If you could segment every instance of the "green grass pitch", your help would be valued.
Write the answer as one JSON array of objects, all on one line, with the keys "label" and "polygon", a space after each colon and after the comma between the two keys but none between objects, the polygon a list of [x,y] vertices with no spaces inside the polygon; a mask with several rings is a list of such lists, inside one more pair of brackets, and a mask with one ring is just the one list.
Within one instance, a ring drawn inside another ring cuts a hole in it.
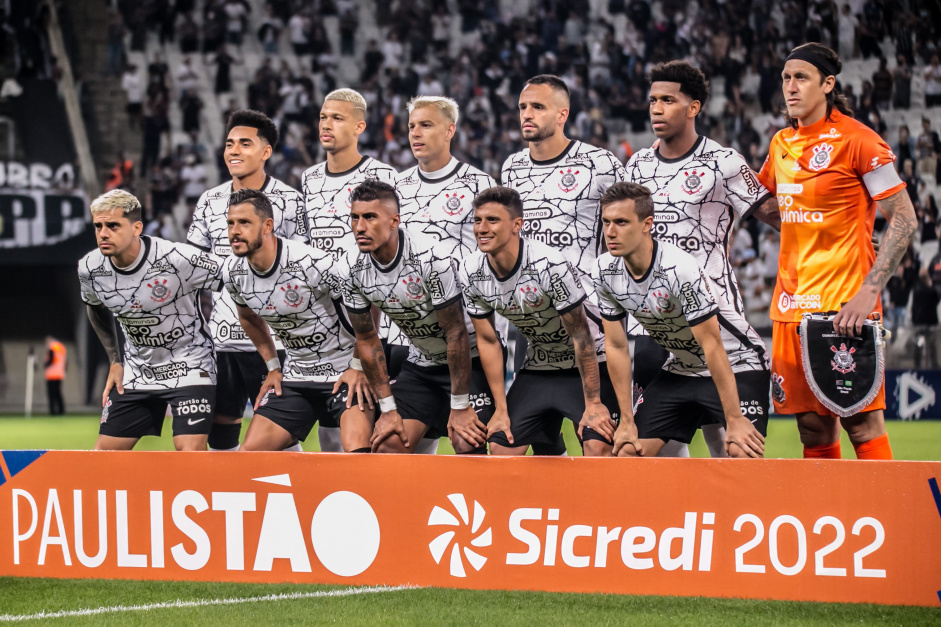
[{"label": "green grass pitch", "polygon": [[[560,594],[520,591],[477,591],[434,588],[351,593],[344,596],[324,596],[328,591],[349,589],[324,586],[276,584],[267,585],[179,582],[145,582],[0,578],[0,622],[53,622],[57,625],[97,625],[236,624],[247,623],[281,625],[289,623],[359,625],[521,625],[544,624],[587,625],[781,625],[941,625],[941,608],[919,608],[860,605],[618,595]],[[98,416],[38,417],[0,416],[0,449],[90,449],[97,435]],[[941,460],[941,421],[891,422],[887,425],[896,459]],[[770,422],[766,449],[767,457],[784,458],[800,457],[801,449],[794,420],[776,419]],[[140,450],[170,450],[170,425],[166,424],[162,438],[145,438],[137,445]],[[570,454],[580,454],[569,422],[563,429]],[[144,609],[125,609],[85,615],[76,612],[115,606],[144,606]],[[709,455],[699,435],[691,446],[691,455],[701,457]],[[300,598],[251,601],[247,598],[290,593]],[[44,612],[66,612],[60,617],[23,621],[26,617]],[[304,448],[317,451],[316,429]],[[844,457],[853,457],[852,445],[843,437]],[[442,440],[438,454],[453,453],[446,440]],[[225,604],[205,604],[216,599],[231,600]]]}]

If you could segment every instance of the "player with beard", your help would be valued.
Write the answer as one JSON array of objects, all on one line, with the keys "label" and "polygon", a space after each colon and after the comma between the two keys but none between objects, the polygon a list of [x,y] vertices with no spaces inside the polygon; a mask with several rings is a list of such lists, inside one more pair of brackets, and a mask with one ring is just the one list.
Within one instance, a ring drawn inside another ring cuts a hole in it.
[{"label": "player with beard", "polygon": [[[780,221],[775,198],[758,181],[742,156],[736,151],[697,134],[694,122],[709,97],[709,84],[701,71],[685,61],[672,61],[654,66],[650,73],[649,111],[651,124],[658,141],[655,147],[638,150],[626,164],[627,180],[646,186],[651,191],[655,205],[653,236],[660,241],[670,242],[692,255],[703,267],[719,288],[716,297],[726,300],[739,314],[744,314],[743,300],[727,254],[727,244],[734,217],[743,220],[755,216],[780,231]],[[641,393],[670,355],[647,335],[635,321],[627,331],[635,338],[633,363],[635,394]],[[720,423],[702,425],[703,436],[713,457],[725,457],[725,432]],[[681,443],[670,442],[659,455],[689,457],[688,448]],[[764,354],[764,344],[755,347]],[[731,331],[723,327],[722,333],[727,335]]]},{"label": "player with beard", "polygon": [[[486,424],[493,412],[493,400],[484,373],[477,358],[473,327],[464,310],[457,274],[458,263],[449,250],[422,234],[413,234],[400,227],[398,196],[392,186],[378,181],[368,181],[355,188],[352,195],[351,222],[360,253],[349,256],[343,300],[357,337],[357,346],[365,372],[379,398],[380,415],[374,426],[372,445],[373,451],[402,453],[415,451],[415,446],[427,433],[439,438],[447,433],[457,453],[486,453]],[[374,305],[400,327],[410,341],[409,357],[390,386],[386,358],[369,311]]]},{"label": "player with beard", "polygon": [[[264,167],[278,141],[277,127],[267,116],[256,111],[242,110],[232,114],[228,120],[224,159],[233,180],[206,191],[201,197],[195,209],[187,240],[191,244],[222,257],[232,255],[227,230],[228,201],[233,192],[244,188],[262,190],[268,197],[273,207],[275,233],[293,239],[301,239],[298,218],[303,216],[303,196],[284,183],[267,175]],[[209,327],[215,346],[219,371],[218,402],[209,441],[210,450],[238,450],[242,416],[247,402],[256,397],[267,374],[264,362],[241,327],[235,306],[227,291],[214,295]],[[338,450],[339,437],[336,445],[330,450]],[[302,450],[298,444],[291,450]]]},{"label": "player with beard", "polygon": [[[199,289],[220,290],[222,278],[222,260],[192,246],[142,235],[141,206],[134,196],[119,188],[98,197],[90,204],[98,248],[80,259],[78,266],[82,300],[86,303],[87,315],[111,362],[102,400],[103,408],[96,450],[131,450],[143,435],[160,436],[168,404],[173,415],[173,440],[176,450],[206,450],[216,396],[216,371],[212,345],[198,302]],[[125,336],[123,359],[114,318],[120,323]]]},{"label": "player with beard", "polygon": [[[764,449],[764,433],[767,423],[770,375],[763,356],[754,348],[757,336],[744,319],[727,301],[715,299],[716,285],[692,256],[670,243],[652,238],[654,206],[650,191],[639,184],[624,182],[610,186],[601,199],[604,236],[609,251],[598,258],[593,276],[605,325],[607,362],[623,415],[614,438],[614,454],[624,456],[655,456],[669,439],[688,443],[704,420],[719,420],[727,425],[726,452],[733,457],[762,457]],[[633,315],[655,340],[672,355],[635,404],[631,383],[631,360],[624,322],[627,315]],[[719,326],[735,329],[735,333],[723,336]]]},{"label": "player with beard", "polygon": [[[501,178],[503,185],[515,189],[521,196],[524,208],[524,236],[541,242],[559,250],[579,273],[588,296],[584,304],[599,360],[604,360],[604,339],[595,295],[590,279],[593,263],[602,249],[599,200],[603,192],[613,183],[625,180],[625,172],[621,163],[610,151],[566,138],[564,128],[569,114],[570,98],[569,89],[559,77],[552,75],[540,75],[529,79],[519,97],[519,110],[522,138],[528,142],[528,148],[512,155],[504,161]],[[526,352],[517,345],[517,360]],[[553,453],[560,454],[565,450],[556,448]]]},{"label": "player with beard", "polygon": [[[335,259],[330,253],[275,236],[272,206],[265,194],[258,190],[242,189],[232,194],[227,222],[233,257],[228,258],[224,271],[225,286],[236,304],[241,325],[256,347],[269,372],[255,403],[255,414],[240,450],[257,451],[279,451],[299,440],[305,440],[316,421],[342,430],[344,450],[351,452],[369,451],[370,430],[356,432],[357,427],[372,421],[372,395],[362,371],[350,367],[354,346],[353,333],[340,307],[342,280],[335,272]],[[286,353],[283,372],[271,336],[272,329],[284,344]]]},{"label": "player with beard", "polygon": [[337,89],[326,95],[321,109],[318,128],[320,143],[326,154],[326,160],[304,171],[302,189],[305,200],[304,215],[297,220],[298,229],[312,247],[328,251],[339,259],[356,245],[349,222],[350,194],[356,186],[366,180],[379,180],[392,184],[396,175],[395,169],[371,157],[361,155],[358,149],[359,138],[366,128],[367,105],[362,95],[351,89]]},{"label": "player with beard", "polygon": [[[603,364],[599,364],[583,305],[586,296],[576,271],[559,250],[520,236],[523,225],[523,207],[517,191],[500,186],[483,191],[474,201],[474,230],[480,249],[463,260],[460,273],[466,305],[477,334],[479,355],[493,393],[496,410],[487,427],[492,455],[524,455],[531,444],[554,445],[564,417],[572,419],[586,456],[610,456],[618,408],[617,399]],[[494,323],[494,312],[504,315],[530,340],[526,359],[507,395],[504,391],[503,351]]]}]

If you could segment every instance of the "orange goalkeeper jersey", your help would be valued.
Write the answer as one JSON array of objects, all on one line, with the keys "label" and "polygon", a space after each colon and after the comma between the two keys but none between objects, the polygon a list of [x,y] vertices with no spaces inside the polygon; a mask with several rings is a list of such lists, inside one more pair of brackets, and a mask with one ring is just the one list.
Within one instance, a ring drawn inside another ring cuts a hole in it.
[{"label": "orange goalkeeper jersey", "polygon": [[[905,188],[894,167],[895,155],[878,134],[854,119],[833,110],[829,118],[809,126],[779,131],[772,139],[768,156],[759,175],[760,182],[776,196],[781,214],[781,234],[778,278],[770,313],[773,321],[796,322],[807,312],[835,310],[855,295],[874,263],[875,253],[871,242],[876,210],[875,201],[889,197]],[[881,311],[881,303],[877,302],[877,311]]]}]

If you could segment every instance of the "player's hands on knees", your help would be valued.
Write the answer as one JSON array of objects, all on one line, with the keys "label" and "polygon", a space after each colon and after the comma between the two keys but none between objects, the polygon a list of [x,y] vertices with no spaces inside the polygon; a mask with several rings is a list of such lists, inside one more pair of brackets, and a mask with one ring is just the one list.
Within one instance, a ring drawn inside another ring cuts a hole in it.
[{"label": "player's hands on knees", "polygon": [[487,432],[486,436],[488,441],[494,435],[502,431],[505,435],[510,445],[514,445],[514,439],[511,430],[511,423],[506,407],[496,409],[493,416],[487,424]]},{"label": "player's hands on knees", "polygon": [[616,426],[615,422],[611,418],[609,411],[601,402],[586,404],[586,409],[579,423],[577,432],[580,440],[584,440],[583,432],[586,427],[589,427],[597,433],[601,435],[608,441],[612,441],[614,437]]},{"label": "player's hands on knees", "polygon": [[124,391],[123,384],[123,365],[120,363],[115,363],[110,366],[108,376],[102,398],[102,407],[105,408],[109,394],[112,388],[116,388],[119,394],[123,395]]},{"label": "player's hands on knees", "polygon": [[353,403],[354,398],[358,399],[358,406],[361,411],[365,410],[366,403],[370,409],[374,409],[377,398],[363,371],[351,368],[349,368],[341,375],[335,383],[332,394],[336,394],[344,383],[348,386],[348,394],[346,400],[346,405],[347,409],[351,408]]},{"label": "player's hands on knees", "polygon": [[274,389],[274,391],[277,396],[281,396],[282,392],[282,383],[283,375],[279,368],[268,373],[260,388],[260,390],[254,404],[254,409],[257,410],[262,400],[270,389]]},{"label": "player's hands on knees", "polygon": [[410,447],[405,428],[404,422],[399,414],[396,410],[381,413],[375,424],[370,441],[373,453],[377,451],[381,443],[393,435],[398,435],[406,448]]},{"label": "player's hands on knees", "polygon": [[487,428],[478,418],[476,413],[472,407],[468,407],[463,409],[451,409],[448,423],[449,427],[449,434],[454,433],[470,445],[476,448],[485,444],[487,439]]},{"label": "player's hands on knees", "polygon": [[726,451],[730,457],[746,457],[759,458],[763,457],[765,439],[753,424],[744,415],[740,415],[734,419],[727,417],[725,445]]},{"label": "player's hands on knees", "polygon": [[871,286],[863,285],[859,290],[840,310],[833,320],[834,332],[844,336],[851,336],[861,334],[864,322],[875,309],[880,291]]},{"label": "player's hands on knees", "polygon": [[626,420],[623,416],[621,421],[614,433],[613,442],[612,455],[624,457],[635,455],[641,457],[645,455],[645,451],[638,437],[638,431],[636,425],[633,420]]}]

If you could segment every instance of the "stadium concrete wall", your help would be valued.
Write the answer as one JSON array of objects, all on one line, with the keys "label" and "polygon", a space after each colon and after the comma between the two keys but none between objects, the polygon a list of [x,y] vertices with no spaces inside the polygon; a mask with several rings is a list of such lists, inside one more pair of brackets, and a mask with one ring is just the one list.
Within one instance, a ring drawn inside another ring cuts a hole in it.
[{"label": "stadium concrete wall", "polygon": [[423,457],[317,454],[7,451],[0,454],[0,576],[400,585],[721,597],[938,606],[941,591],[941,462],[754,460]]}]

